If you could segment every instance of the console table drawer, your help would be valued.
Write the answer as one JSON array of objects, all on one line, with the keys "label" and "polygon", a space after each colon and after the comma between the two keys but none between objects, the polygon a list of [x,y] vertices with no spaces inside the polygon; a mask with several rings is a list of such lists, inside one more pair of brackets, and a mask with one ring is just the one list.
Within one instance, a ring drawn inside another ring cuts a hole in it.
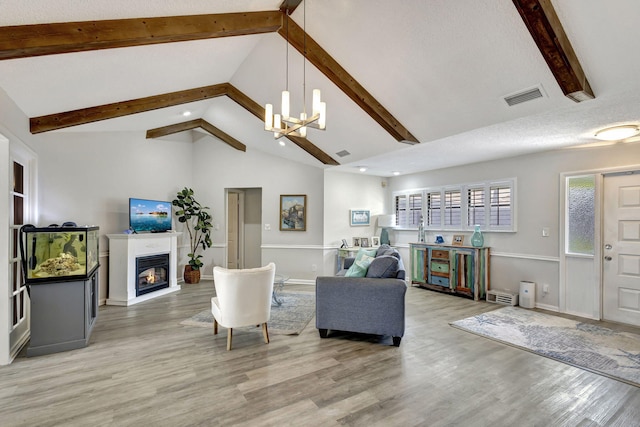
[{"label": "console table drawer", "polygon": [[449,285],[449,279],[444,277],[438,277],[434,275],[433,277],[432,275],[431,281],[430,283],[434,285],[446,286],[447,288]]},{"label": "console table drawer", "polygon": [[431,253],[432,254],[432,258],[445,259],[449,259],[449,251],[445,250],[434,249]]},{"label": "console table drawer", "polygon": [[431,264],[431,271],[434,272],[444,272],[448,273],[449,271],[449,263],[439,262],[435,262],[434,260]]}]

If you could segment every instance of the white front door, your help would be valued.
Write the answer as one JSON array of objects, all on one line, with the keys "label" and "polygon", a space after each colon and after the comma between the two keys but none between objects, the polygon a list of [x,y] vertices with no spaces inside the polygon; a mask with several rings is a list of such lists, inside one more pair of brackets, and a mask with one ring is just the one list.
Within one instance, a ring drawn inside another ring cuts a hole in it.
[{"label": "white front door", "polygon": [[632,173],[605,175],[604,182],[604,229],[602,253],[603,257],[603,319],[640,326],[640,170]]}]

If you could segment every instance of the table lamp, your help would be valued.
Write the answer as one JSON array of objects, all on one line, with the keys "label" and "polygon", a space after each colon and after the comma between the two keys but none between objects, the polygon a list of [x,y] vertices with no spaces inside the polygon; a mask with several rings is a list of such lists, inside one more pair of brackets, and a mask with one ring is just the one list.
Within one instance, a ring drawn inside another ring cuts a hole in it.
[{"label": "table lamp", "polygon": [[380,240],[380,244],[385,244],[390,245],[389,235],[388,234],[388,228],[395,226],[395,220],[394,222],[395,216],[393,215],[378,215],[378,227],[381,228]]}]

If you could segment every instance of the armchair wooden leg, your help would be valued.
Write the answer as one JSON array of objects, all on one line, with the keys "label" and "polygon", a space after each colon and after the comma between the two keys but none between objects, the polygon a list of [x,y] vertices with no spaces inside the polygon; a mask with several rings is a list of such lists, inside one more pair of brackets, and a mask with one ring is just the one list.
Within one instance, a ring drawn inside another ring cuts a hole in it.
[{"label": "armchair wooden leg", "polygon": [[216,319],[214,317],[213,322],[213,327],[214,335],[217,335],[218,333],[218,323]]},{"label": "armchair wooden leg", "polygon": [[266,343],[268,344],[269,343],[269,339],[267,323],[266,322],[262,324],[263,334],[265,342]]},{"label": "armchair wooden leg", "polygon": [[230,351],[232,347],[232,328],[228,328],[227,345],[227,350]]}]

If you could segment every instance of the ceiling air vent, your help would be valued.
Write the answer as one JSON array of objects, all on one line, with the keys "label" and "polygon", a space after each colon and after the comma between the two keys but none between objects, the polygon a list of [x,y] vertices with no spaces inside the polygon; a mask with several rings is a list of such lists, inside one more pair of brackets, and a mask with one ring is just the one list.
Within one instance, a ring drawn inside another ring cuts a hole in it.
[{"label": "ceiling air vent", "polygon": [[510,106],[512,106],[533,100],[535,99],[544,97],[543,93],[540,86],[536,86],[536,87],[510,95],[504,97],[505,102]]},{"label": "ceiling air vent", "polygon": [[343,150],[336,153],[339,157],[344,157],[351,154],[351,153],[346,150]]}]

